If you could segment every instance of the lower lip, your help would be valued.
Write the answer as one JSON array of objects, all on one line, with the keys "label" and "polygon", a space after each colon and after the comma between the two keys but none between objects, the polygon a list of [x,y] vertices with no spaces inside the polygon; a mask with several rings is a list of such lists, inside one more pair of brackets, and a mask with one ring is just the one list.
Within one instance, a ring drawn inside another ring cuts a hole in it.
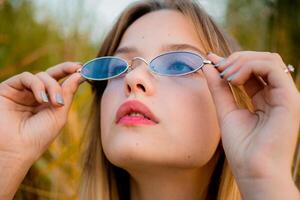
[{"label": "lower lip", "polygon": [[148,119],[141,116],[126,116],[122,117],[119,121],[118,124],[127,125],[137,125],[142,124],[151,125],[155,125],[156,123],[151,120]]}]

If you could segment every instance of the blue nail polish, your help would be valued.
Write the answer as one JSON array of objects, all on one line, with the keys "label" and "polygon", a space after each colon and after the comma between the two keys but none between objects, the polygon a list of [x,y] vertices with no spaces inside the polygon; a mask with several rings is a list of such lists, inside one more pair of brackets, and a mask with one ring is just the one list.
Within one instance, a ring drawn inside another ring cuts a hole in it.
[{"label": "blue nail polish", "polygon": [[48,97],[45,91],[41,91],[41,95],[43,102],[48,103],[46,102],[50,102],[49,101]]},{"label": "blue nail polish", "polygon": [[226,68],[221,74],[220,72],[220,77],[223,78],[225,74],[229,71],[230,67]]},{"label": "blue nail polish", "polygon": [[56,102],[59,104],[64,105],[64,101],[61,95],[62,94],[57,93],[55,97],[56,98]]},{"label": "blue nail polish", "polygon": [[224,57],[223,59],[213,66],[216,68],[220,66],[221,65],[225,64],[226,60]]},{"label": "blue nail polish", "polygon": [[230,81],[234,79],[237,75],[237,73],[235,73],[233,74],[227,78],[227,81]]}]

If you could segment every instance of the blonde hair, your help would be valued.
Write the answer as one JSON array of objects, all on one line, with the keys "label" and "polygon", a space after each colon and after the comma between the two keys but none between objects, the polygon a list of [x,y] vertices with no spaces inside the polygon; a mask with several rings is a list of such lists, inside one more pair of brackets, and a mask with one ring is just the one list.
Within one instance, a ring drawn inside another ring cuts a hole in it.
[{"label": "blonde hair", "polygon": [[[129,174],[124,170],[110,163],[105,156],[102,149],[100,133],[100,105],[101,97],[106,86],[107,82],[98,82],[93,84],[93,95],[94,93],[93,107],[98,109],[92,109],[89,122],[89,134],[87,134],[87,139],[86,148],[84,156],[84,166],[79,198],[83,200],[88,199],[92,200],[97,199],[109,200],[128,199],[130,198]],[[208,14],[203,10],[199,4],[191,0],[148,1],[140,1],[128,7],[120,16],[110,32],[105,39],[97,56],[103,56],[112,55],[117,48],[124,33],[129,26],[137,19],[150,12],[165,9],[175,9],[191,19],[195,26],[203,46],[202,47],[207,53],[211,51],[223,56],[228,56],[236,49],[237,45],[216,25]],[[215,153],[217,160],[208,188],[206,199],[221,199],[240,200],[241,198],[237,185],[225,156],[221,141]],[[253,111],[250,99],[246,94],[243,87],[235,87],[231,86],[232,92],[239,106]]]}]

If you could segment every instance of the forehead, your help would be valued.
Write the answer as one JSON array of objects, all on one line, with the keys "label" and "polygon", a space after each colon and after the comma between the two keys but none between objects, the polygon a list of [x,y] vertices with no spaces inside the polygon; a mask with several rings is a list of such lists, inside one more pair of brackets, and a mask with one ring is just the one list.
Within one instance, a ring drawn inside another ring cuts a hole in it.
[{"label": "forehead", "polygon": [[183,49],[195,51],[199,50],[202,55],[203,51],[194,25],[189,18],[185,16],[178,11],[174,10],[169,10],[166,9],[162,10],[151,12],[143,16],[138,19],[131,25],[128,28],[125,32],[122,38],[119,46],[116,52],[117,53],[127,54],[152,55],[165,51],[176,50],[183,50]]}]

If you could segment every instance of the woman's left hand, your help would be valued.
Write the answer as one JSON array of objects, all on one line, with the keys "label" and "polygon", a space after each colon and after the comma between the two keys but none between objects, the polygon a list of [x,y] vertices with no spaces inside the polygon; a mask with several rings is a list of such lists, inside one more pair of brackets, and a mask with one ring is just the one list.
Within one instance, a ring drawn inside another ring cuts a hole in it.
[{"label": "woman's left hand", "polygon": [[[293,183],[291,173],[291,166],[296,145],[299,128],[300,116],[300,96],[295,84],[290,74],[285,72],[286,66],[279,55],[277,53],[246,51],[232,53],[228,58],[224,59],[215,54],[211,53],[206,57],[219,67],[207,66],[203,67],[203,71],[207,80],[209,88],[216,106],[221,133],[222,142],[225,153],[243,196],[247,198],[250,194],[254,192],[253,197],[261,197],[267,199],[275,197],[276,192],[284,192],[278,188],[281,184],[290,184],[288,188],[292,189],[299,195],[297,190]],[[247,93],[251,98],[255,112],[251,112],[247,109],[243,109],[238,107],[228,84],[228,80],[233,85],[243,85]],[[268,194],[268,189],[273,189],[272,194]],[[262,78],[266,84],[264,84],[258,77]],[[287,186],[281,186],[282,189]]]}]

